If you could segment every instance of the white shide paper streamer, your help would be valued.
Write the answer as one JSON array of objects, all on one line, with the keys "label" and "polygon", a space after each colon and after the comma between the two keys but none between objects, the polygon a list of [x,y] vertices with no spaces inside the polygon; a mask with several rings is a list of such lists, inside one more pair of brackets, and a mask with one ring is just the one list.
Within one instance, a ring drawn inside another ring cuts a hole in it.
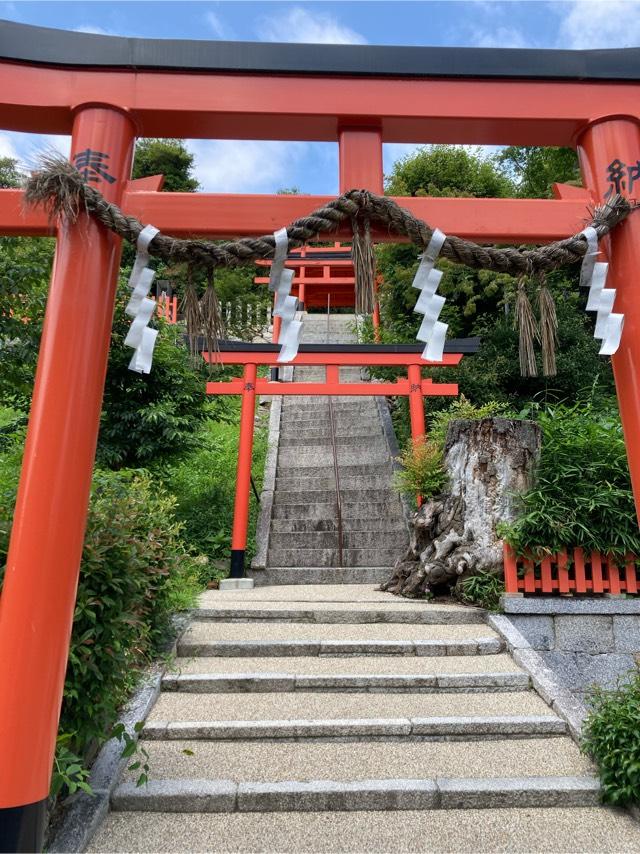
[{"label": "white shide paper streamer", "polygon": [[602,342],[599,354],[609,356],[614,354],[619,347],[624,323],[624,315],[612,312],[617,290],[605,288],[606,280],[609,266],[607,262],[599,262],[595,260],[599,253],[597,231],[591,226],[584,229],[581,233],[587,241],[587,250],[582,263],[580,277],[580,285],[589,288],[586,310],[596,312],[596,321],[594,333],[594,337]]},{"label": "white shide paper streamer", "polygon": [[270,273],[269,290],[276,294],[274,315],[281,318],[281,324],[279,342],[281,346],[277,359],[279,363],[289,362],[294,359],[298,351],[303,323],[295,319],[298,300],[290,294],[295,270],[285,268],[289,242],[286,228],[274,232],[275,250]]},{"label": "white shide paper streamer", "polygon": [[129,281],[132,294],[124,312],[133,319],[124,343],[135,350],[128,367],[131,370],[146,374],[150,373],[154,348],[158,332],[148,326],[156,308],[156,301],[148,297],[155,273],[148,265],[150,258],[148,251],[149,242],[160,232],[153,225],[146,225],[137,238],[137,253]]},{"label": "white shide paper streamer", "polygon": [[443,274],[434,267],[446,237],[439,229],[435,229],[427,247],[422,256],[412,286],[421,291],[413,311],[425,315],[416,337],[420,341],[426,344],[421,358],[430,361],[438,361],[442,360],[448,325],[438,320],[439,316],[446,301],[445,297],[435,294]]}]

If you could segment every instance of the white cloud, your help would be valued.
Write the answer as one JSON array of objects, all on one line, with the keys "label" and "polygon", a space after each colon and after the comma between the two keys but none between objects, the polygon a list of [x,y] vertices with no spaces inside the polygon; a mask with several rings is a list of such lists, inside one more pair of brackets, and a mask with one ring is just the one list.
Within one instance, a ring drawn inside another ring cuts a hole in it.
[{"label": "white cloud", "polygon": [[73,28],[73,31],[76,32],[89,34],[110,35],[114,35],[114,33],[106,30],[101,27],[87,24],[85,25],[81,25]]},{"label": "white cloud", "polygon": [[212,11],[207,11],[205,14],[205,20],[215,37],[221,39],[229,38],[229,32],[227,27],[223,22],[218,14]]},{"label": "white cloud", "polygon": [[490,48],[530,48],[537,47],[521,31],[513,27],[501,26],[496,27],[479,27],[475,28],[470,37],[470,44],[475,47]]},{"label": "white cloud", "polygon": [[17,151],[9,133],[0,133],[0,158],[10,158],[15,160],[19,159]]},{"label": "white cloud", "polygon": [[186,145],[195,156],[194,172],[204,191],[224,193],[268,193],[293,184],[292,173],[295,167],[307,152],[308,144],[276,141],[188,140]]},{"label": "white cloud", "polygon": [[640,3],[635,0],[573,0],[569,4],[557,4],[557,9],[565,13],[560,25],[558,46],[572,49],[640,47]]},{"label": "white cloud", "polygon": [[295,6],[283,12],[277,12],[261,18],[258,33],[261,40],[275,42],[291,42],[321,44],[366,44],[367,40],[363,35],[343,25],[332,15],[315,11],[312,13],[303,8]]}]

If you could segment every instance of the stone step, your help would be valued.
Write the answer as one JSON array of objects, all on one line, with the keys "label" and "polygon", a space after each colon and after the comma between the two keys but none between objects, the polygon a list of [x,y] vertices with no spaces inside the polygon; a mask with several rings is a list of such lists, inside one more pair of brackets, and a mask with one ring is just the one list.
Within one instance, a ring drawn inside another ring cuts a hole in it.
[{"label": "stone step", "polygon": [[[292,533],[296,532],[303,533],[321,531],[337,531],[337,522],[333,513],[334,518],[297,520],[293,519],[272,519],[271,533]],[[407,537],[408,535],[405,523],[398,513],[392,517],[373,520],[369,518],[354,519],[343,517],[342,521],[343,531],[351,532],[368,530],[373,526],[376,532],[397,532],[401,530]]]},{"label": "stone step", "polygon": [[251,693],[304,691],[394,693],[424,693],[520,691],[530,688],[530,677],[524,673],[451,674],[440,675],[431,673],[398,675],[339,676],[298,675],[283,673],[265,674],[251,672],[232,674],[168,674],[163,677],[162,686],[163,691],[178,691],[190,693]]},{"label": "stone step", "polygon": [[[351,740],[404,740],[408,741],[441,740],[489,740],[508,736],[522,738],[566,735],[567,727],[563,720],[554,716],[521,714],[493,716],[427,716],[412,718],[390,718],[326,719],[317,716],[312,718],[253,720],[224,720],[172,721],[157,719],[147,721],[142,732],[144,738],[150,740],[208,740],[219,741],[242,740],[289,740],[310,739],[334,741]],[[201,696],[166,693],[163,697],[174,699],[187,697],[192,703]],[[419,696],[424,700],[433,696],[428,694],[411,695],[394,693],[393,698]],[[208,701],[234,695],[207,695]],[[382,695],[368,694],[356,694],[369,700]],[[271,696],[267,694],[255,694],[251,696],[252,703],[258,698]],[[446,699],[459,696],[455,694],[446,694]],[[242,694],[245,704],[248,695]],[[503,697],[511,694],[491,695]],[[317,692],[318,697],[327,696]],[[292,698],[298,695],[283,695]],[[341,697],[350,695],[337,694]]]},{"label": "stone step", "polygon": [[[295,548],[291,549],[277,548],[269,548],[267,561],[268,567],[337,567],[340,563],[340,555],[337,548]],[[394,548],[389,549],[385,548],[343,548],[341,553],[343,566],[348,567],[391,567],[402,554],[402,549]]]},{"label": "stone step", "polygon": [[503,809],[470,809],[338,812],[271,812],[218,814],[213,821],[209,813],[142,812],[113,812],[108,815],[87,850],[100,854],[110,852],[175,851],[177,839],[181,851],[252,852],[278,852],[284,854],[350,852],[457,852],[461,854],[503,851],[519,854],[535,852],[637,852],[640,848],[640,830],[628,812],[599,807]]},{"label": "stone step", "polygon": [[[336,448],[365,447],[372,450],[387,451],[388,447],[385,439],[381,432],[373,434],[371,430],[359,430],[355,425],[351,433],[345,433],[336,438]],[[320,436],[307,436],[304,430],[297,433],[287,434],[280,434],[280,449],[309,446],[321,449],[333,447],[331,435],[327,432]]]},{"label": "stone step", "polygon": [[[339,464],[340,478],[346,477],[369,476],[374,475],[387,477],[390,484],[393,468],[388,458],[379,464],[373,463]],[[318,477],[327,478],[333,478],[334,468],[332,456],[328,455],[327,459],[322,464],[300,467],[278,467],[278,477],[300,477],[301,479]],[[297,468],[302,469],[298,474]]]},{"label": "stone step", "polygon": [[[372,415],[378,412],[375,396],[368,397],[360,396],[346,396],[342,397],[332,396],[331,400],[334,413],[340,412],[346,414],[357,415],[361,413],[367,413]],[[283,417],[287,417],[291,412],[302,415],[307,414],[311,415],[321,410],[327,414],[329,409],[327,396],[308,396],[296,395],[295,398],[286,399],[283,405]]]},{"label": "stone step", "polygon": [[[281,428],[296,427],[300,425],[307,427],[328,427],[331,423],[328,406],[325,411],[318,409],[311,413],[306,413],[301,410],[286,408],[281,420]],[[334,422],[337,426],[344,425],[354,422],[353,413],[340,409],[334,409]],[[381,424],[377,408],[363,414],[359,411],[356,416],[361,423]]]},{"label": "stone step", "polygon": [[[284,489],[276,488],[274,495],[274,504],[299,504],[303,496],[306,504],[323,503],[336,503],[336,494],[335,489],[315,490],[310,489],[303,495],[300,490],[289,491]],[[353,498],[358,500],[363,506],[367,506],[371,503],[379,502],[381,498],[386,498],[389,502],[394,501],[400,508],[400,499],[388,486],[384,489],[363,489],[345,490],[346,495],[342,500],[353,504],[353,500],[349,502],[349,492],[353,492]],[[340,492],[342,498],[342,486]]]},{"label": "stone step", "polygon": [[[461,777],[469,779],[574,776],[584,776],[593,774],[593,766],[569,737],[459,742],[397,742],[347,743],[336,745],[308,742],[301,743],[184,741],[180,740],[144,741],[154,778],[195,779],[208,780],[222,778],[238,783],[271,783],[292,780],[323,780],[352,782],[374,778],[380,780]],[[135,770],[126,774],[126,779],[135,781]]]},{"label": "stone step", "polygon": [[112,797],[112,809],[117,810],[134,810],[183,812],[187,813],[325,811],[469,809],[551,807],[584,807],[598,805],[601,785],[594,777],[579,777],[543,777],[470,779],[466,778],[449,778],[343,781],[316,780],[261,783],[237,783],[227,780],[151,780],[147,786],[139,787],[133,782],[120,784]]},{"label": "stone step", "polygon": [[[310,477],[291,476],[287,473],[276,477],[276,490],[286,492],[305,491],[324,491],[335,490],[335,476],[310,478]],[[353,490],[372,489],[390,491],[391,487],[389,476],[372,473],[371,475],[353,477],[343,476],[339,470],[340,489],[341,493]]]},{"label": "stone step", "polygon": [[[298,473],[303,474],[306,467],[333,466],[333,458],[329,448],[303,447],[284,447],[279,448],[278,469],[281,473],[286,466],[292,474]],[[338,447],[337,452],[338,463],[340,467],[358,465],[376,466],[390,464],[389,453],[386,449],[349,446],[350,447]]]},{"label": "stone step", "polygon": [[305,657],[237,657],[229,659],[203,656],[175,659],[169,675],[174,676],[194,674],[236,677],[249,673],[257,674],[266,678],[276,678],[283,675],[289,677],[347,678],[375,676],[387,678],[431,674],[437,678],[451,676],[488,676],[493,673],[508,674],[519,674],[523,673],[506,652],[488,655],[431,657],[427,663],[421,657],[411,656],[368,655],[343,657],[329,656]]},{"label": "stone step", "polygon": [[[338,549],[338,531],[321,531],[318,532],[270,533],[269,549],[274,552],[281,549],[287,550],[308,549]],[[387,531],[361,531],[355,532],[347,531],[342,533],[342,544],[344,550],[357,549],[387,549],[392,548],[400,550],[408,546],[408,534],[402,528],[393,532]]]},{"label": "stone step", "polygon": [[[272,510],[272,518],[277,519],[298,520],[302,521],[315,519],[336,521],[335,501],[304,503],[290,503],[274,502]],[[345,500],[341,502],[341,515],[343,519],[359,519],[369,512],[371,524],[375,525],[377,520],[384,521],[390,518],[402,519],[400,505],[396,495],[389,501],[377,501],[370,504]]]},{"label": "stone step", "polygon": [[314,606],[308,603],[253,602],[228,604],[225,600],[204,593],[198,606],[192,613],[197,622],[214,619],[220,622],[272,621],[304,623],[336,623],[354,625],[366,623],[399,623],[436,625],[451,624],[485,624],[486,612],[478,608],[443,604],[426,606],[406,600],[397,604],[392,602],[385,605],[370,603],[327,603]]},{"label": "stone step", "polygon": [[326,586],[330,588],[336,585],[352,586],[357,585],[380,584],[388,578],[391,572],[391,566],[383,567],[378,566],[368,567],[359,566],[331,567],[312,567],[300,566],[294,567],[270,566],[266,569],[248,570],[247,575],[254,580],[254,584],[258,588],[273,586],[276,590],[283,586],[294,587],[302,585],[306,586]]},{"label": "stone step", "polygon": [[[309,444],[314,443],[310,440],[319,440],[331,438],[331,424],[328,422],[311,426],[304,422],[296,422],[283,425],[280,434],[280,442],[287,440],[304,437],[309,440]],[[383,439],[381,424],[370,419],[363,423],[364,419],[350,420],[335,424],[335,434],[336,440],[342,442],[344,438],[355,437],[378,436]]]}]

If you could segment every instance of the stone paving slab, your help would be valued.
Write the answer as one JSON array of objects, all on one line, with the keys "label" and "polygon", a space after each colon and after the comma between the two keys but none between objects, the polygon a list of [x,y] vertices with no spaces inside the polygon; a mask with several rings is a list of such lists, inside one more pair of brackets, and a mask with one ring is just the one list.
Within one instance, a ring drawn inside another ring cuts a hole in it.
[{"label": "stone paving slab", "polygon": [[454,810],[445,811],[326,813],[285,813],[219,814],[214,819],[204,814],[111,813],[88,849],[96,854],[107,852],[177,852],[244,852],[271,854],[339,854],[398,852],[429,852],[433,854],[484,854],[540,852],[607,854],[629,854],[640,850],[640,828],[627,813],[605,808]]},{"label": "stone paving slab", "polygon": [[[580,776],[593,774],[593,766],[569,737],[542,738],[462,742],[386,742],[356,743],[314,742],[296,743],[212,742],[192,740],[159,741],[147,740],[144,744],[155,779],[169,778],[226,779],[238,782],[266,782],[282,780],[346,780],[443,777],[478,778],[488,777],[563,776]],[[126,778],[135,781],[136,771],[127,773]]]},{"label": "stone paving slab", "polygon": [[270,657],[274,656],[313,657],[320,656],[387,655],[428,657],[453,656],[469,656],[499,654],[505,646],[500,638],[480,638],[458,640],[422,640],[418,641],[402,640],[324,640],[320,641],[310,640],[238,640],[215,640],[211,641],[186,638],[179,642],[177,649],[179,655],[185,657],[197,655],[232,657]]},{"label": "stone paving slab", "polygon": [[261,720],[409,718],[439,716],[553,715],[552,710],[532,691],[478,694],[474,693],[422,694],[365,694],[302,692],[279,694],[254,694],[248,697],[246,693],[212,694],[208,695],[171,692],[161,694],[148,720],[178,721],[230,721]]},{"label": "stone paving slab", "polygon": [[250,658],[196,657],[175,659],[170,672],[181,674],[226,674],[259,673],[265,675],[276,674],[320,676],[379,675],[397,676],[416,674],[450,674],[521,673],[522,671],[508,654],[491,655],[430,657],[427,661],[422,657],[375,656],[325,657],[278,657]]}]

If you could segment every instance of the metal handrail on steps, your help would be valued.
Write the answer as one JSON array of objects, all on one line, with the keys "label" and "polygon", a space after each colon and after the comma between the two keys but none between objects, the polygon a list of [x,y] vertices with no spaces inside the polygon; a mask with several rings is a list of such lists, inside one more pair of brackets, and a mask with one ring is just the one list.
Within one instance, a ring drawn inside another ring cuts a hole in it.
[{"label": "metal handrail on steps", "polygon": [[[339,472],[334,410],[331,396],[328,396],[329,418],[333,456],[336,499],[336,510],[338,530],[338,564],[341,569],[343,566],[343,530]],[[329,338],[330,318],[330,294],[328,294],[327,301],[327,329],[326,333],[327,343]]]}]

